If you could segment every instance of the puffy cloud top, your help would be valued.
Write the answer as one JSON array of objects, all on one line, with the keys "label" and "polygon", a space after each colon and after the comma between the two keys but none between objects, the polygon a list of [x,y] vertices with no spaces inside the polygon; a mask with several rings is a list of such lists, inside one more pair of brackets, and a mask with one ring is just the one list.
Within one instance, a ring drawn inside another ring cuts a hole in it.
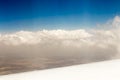
[{"label": "puffy cloud top", "polygon": [[88,38],[92,36],[93,35],[89,33],[85,30],[81,30],[83,29],[79,30],[73,30],[69,31],[65,30],[46,30],[34,32],[24,31],[17,32],[12,34],[8,34],[2,35],[0,37],[0,42],[3,43],[8,44],[9,46],[9,44],[13,45],[28,44],[37,44],[47,42],[49,42],[53,40],[59,41],[62,40],[60,41],[69,40],[78,40]]}]

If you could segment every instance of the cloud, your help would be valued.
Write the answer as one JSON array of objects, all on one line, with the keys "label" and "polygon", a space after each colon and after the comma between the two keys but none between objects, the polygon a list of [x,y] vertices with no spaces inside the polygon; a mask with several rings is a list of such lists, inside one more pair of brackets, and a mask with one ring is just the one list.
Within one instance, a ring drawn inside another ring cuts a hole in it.
[{"label": "cloud", "polygon": [[[118,16],[116,16],[111,23],[108,24],[112,26],[112,28],[108,29],[91,29],[87,30],[83,29],[75,30],[45,30],[33,32],[27,31],[21,31],[9,34],[1,34],[0,37],[0,55],[5,56],[3,57],[9,56],[9,58],[14,56],[21,57],[29,58],[30,57],[31,62],[37,63],[41,62],[39,61],[44,58],[45,60],[40,63],[42,64],[46,59],[50,59],[49,62],[51,59],[51,65],[53,64],[52,62],[56,62],[57,65],[61,64],[63,65],[68,64],[93,62],[98,61],[111,59],[120,58],[120,33],[119,35],[120,29],[120,17]],[[50,63],[46,63],[47,61],[44,64],[50,65]]]}]

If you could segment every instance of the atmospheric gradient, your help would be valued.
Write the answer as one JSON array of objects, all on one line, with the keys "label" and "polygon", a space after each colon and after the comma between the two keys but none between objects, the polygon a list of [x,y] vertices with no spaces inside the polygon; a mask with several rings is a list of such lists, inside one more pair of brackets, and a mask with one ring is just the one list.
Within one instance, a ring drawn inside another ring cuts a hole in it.
[{"label": "atmospheric gradient", "polygon": [[120,1],[118,0],[0,0],[0,73],[1,75],[6,74],[16,73],[35,70],[39,70],[60,67],[74,65],[82,64],[101,61],[115,59],[119,59],[120,57],[120,33],[119,35],[120,29]]}]

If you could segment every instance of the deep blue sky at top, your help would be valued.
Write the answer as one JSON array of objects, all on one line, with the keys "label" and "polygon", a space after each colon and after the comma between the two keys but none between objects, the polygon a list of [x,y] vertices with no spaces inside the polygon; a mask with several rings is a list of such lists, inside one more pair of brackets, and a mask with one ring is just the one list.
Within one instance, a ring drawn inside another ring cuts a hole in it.
[{"label": "deep blue sky at top", "polygon": [[18,30],[29,30],[48,29],[74,29],[90,27],[90,28],[95,26],[98,23],[102,23],[114,17],[115,15],[119,15],[120,13],[120,0],[0,0],[0,31],[6,31],[13,30],[11,31]]}]

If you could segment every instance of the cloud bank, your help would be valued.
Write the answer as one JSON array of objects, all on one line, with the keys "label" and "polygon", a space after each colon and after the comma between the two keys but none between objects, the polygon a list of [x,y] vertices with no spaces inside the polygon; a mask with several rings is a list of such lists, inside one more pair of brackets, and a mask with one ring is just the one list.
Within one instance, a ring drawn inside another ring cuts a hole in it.
[{"label": "cloud bank", "polygon": [[[120,33],[119,35],[120,29],[120,17],[118,16],[116,16],[113,20],[113,21],[106,25],[103,25],[108,27],[111,26],[113,26],[108,29],[104,29],[104,28],[102,25],[103,29],[91,29],[87,30],[83,29],[75,30],[45,30],[33,32],[27,31],[21,31],[9,34],[0,34],[0,55],[5,56],[3,57],[9,56],[9,58],[14,56],[20,58],[18,57],[32,58],[30,60],[37,64],[40,63],[40,60],[47,59],[55,59],[53,62],[58,60],[59,61],[65,60],[63,62],[67,61],[67,62],[63,64],[76,63],[82,63],[93,62],[98,61],[111,59],[120,58]],[[42,64],[43,60],[41,63]],[[56,63],[58,66],[57,62]]]}]

